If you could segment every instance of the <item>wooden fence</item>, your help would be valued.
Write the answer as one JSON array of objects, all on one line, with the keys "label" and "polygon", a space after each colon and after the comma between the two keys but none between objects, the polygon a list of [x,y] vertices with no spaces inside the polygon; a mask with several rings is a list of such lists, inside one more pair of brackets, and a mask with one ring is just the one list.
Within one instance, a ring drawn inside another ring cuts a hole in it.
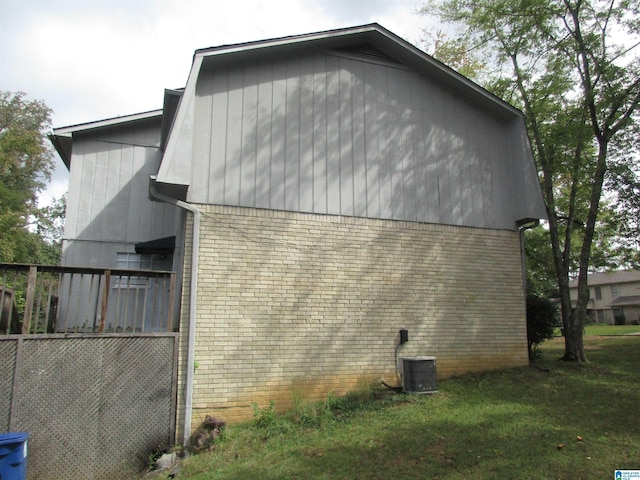
[{"label": "wooden fence", "polygon": [[81,333],[132,333],[171,332],[178,328],[175,320],[175,273],[162,271],[119,269],[104,269],[76,267],[15,264],[0,263],[0,334]]}]

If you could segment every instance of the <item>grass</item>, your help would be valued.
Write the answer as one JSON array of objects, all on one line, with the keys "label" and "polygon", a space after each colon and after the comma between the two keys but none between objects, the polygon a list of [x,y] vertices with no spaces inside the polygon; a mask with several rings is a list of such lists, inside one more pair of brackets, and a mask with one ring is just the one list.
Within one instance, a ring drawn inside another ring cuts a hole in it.
[{"label": "grass", "polygon": [[557,338],[544,343],[538,368],[516,368],[448,379],[439,382],[439,393],[427,396],[386,394],[376,395],[370,391],[344,398],[330,398],[319,404],[310,404],[298,399],[293,413],[277,416],[272,409],[257,409],[254,421],[229,427],[213,452],[192,457],[184,463],[179,478],[192,480],[241,479],[477,479],[498,478],[521,479],[591,479],[612,478],[615,469],[640,469],[640,431],[638,424],[640,405],[638,393],[640,337],[619,337],[586,337],[585,342],[590,363],[581,366],[558,361],[563,349],[563,339]]},{"label": "grass", "polygon": [[585,336],[599,336],[624,335],[634,333],[640,333],[640,325],[617,325],[597,324],[593,324],[585,327]]}]

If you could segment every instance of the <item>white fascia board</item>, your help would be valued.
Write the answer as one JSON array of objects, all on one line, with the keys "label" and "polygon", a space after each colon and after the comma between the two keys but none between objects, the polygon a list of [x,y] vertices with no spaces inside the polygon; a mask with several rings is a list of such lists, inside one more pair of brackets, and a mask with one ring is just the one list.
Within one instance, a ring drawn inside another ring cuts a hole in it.
[{"label": "white fascia board", "polygon": [[161,109],[151,111],[117,117],[96,121],[57,128],[53,130],[53,134],[57,136],[70,136],[74,133],[84,131],[100,128],[113,126],[125,123],[152,118],[161,116],[163,112]]}]

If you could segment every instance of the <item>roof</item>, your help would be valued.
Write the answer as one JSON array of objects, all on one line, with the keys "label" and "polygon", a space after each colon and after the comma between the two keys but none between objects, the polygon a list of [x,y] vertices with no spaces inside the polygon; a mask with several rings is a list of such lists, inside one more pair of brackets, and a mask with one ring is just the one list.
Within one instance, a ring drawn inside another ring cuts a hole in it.
[{"label": "roof", "polygon": [[[615,284],[633,282],[640,282],[640,271],[636,270],[628,270],[624,271],[602,272],[590,274],[589,273],[587,282],[589,286],[593,286]],[[569,283],[570,288],[577,288],[579,280],[575,279]]]},{"label": "roof", "polygon": [[96,129],[109,127],[156,117],[161,117],[163,114],[163,110],[154,110],[150,111],[89,122],[62,127],[54,129],[49,138],[68,169],[70,169],[72,145],[72,138],[73,134]]},{"label": "roof", "polygon": [[636,295],[632,296],[622,296],[617,298],[608,305],[609,307],[630,306],[640,306],[640,295]]}]

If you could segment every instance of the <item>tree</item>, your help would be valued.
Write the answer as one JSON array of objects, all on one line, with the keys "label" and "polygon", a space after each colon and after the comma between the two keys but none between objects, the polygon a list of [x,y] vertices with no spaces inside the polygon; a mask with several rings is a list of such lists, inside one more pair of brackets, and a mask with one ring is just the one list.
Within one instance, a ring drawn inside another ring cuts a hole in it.
[{"label": "tree", "polygon": [[[583,343],[583,324],[587,320],[586,310],[589,294],[587,280],[604,183],[611,163],[629,164],[618,154],[629,148],[627,133],[637,125],[640,100],[640,57],[633,54],[639,43],[627,45],[629,40],[640,38],[640,7],[631,1],[567,0],[558,3],[547,0],[445,0],[440,4],[426,4],[421,13],[437,12],[445,21],[464,26],[465,41],[472,51],[483,51],[497,72],[487,88],[523,109],[540,176],[548,217],[548,225],[565,335],[565,360],[586,361]],[[572,308],[569,293],[569,278],[576,272],[578,280],[578,300],[576,308]],[[618,32],[625,32],[624,43],[616,43],[615,39]],[[573,264],[575,247],[578,260],[575,271]]]},{"label": "tree", "polygon": [[526,308],[527,322],[528,355],[531,362],[535,359],[537,346],[545,340],[554,337],[557,324],[557,306],[547,298],[530,293],[527,297],[527,304]]},{"label": "tree", "polygon": [[525,262],[527,294],[543,298],[552,298],[558,296],[557,285],[555,274],[553,258],[550,242],[549,231],[542,226],[540,226],[525,231]]},{"label": "tree", "polygon": [[44,258],[52,259],[49,254],[42,257],[43,251],[50,243],[45,241],[31,228],[45,212],[39,210],[37,204],[37,196],[44,188],[50,177],[53,166],[53,159],[46,137],[46,132],[49,128],[51,111],[42,101],[27,100],[24,93],[15,93],[0,91],[0,232],[0,262],[11,262],[36,263]]},{"label": "tree", "polygon": [[31,233],[35,237],[36,251],[30,263],[56,265],[60,263],[65,214],[66,214],[67,197],[65,193],[62,197],[55,199],[48,205],[39,209],[35,215],[35,232]]}]

